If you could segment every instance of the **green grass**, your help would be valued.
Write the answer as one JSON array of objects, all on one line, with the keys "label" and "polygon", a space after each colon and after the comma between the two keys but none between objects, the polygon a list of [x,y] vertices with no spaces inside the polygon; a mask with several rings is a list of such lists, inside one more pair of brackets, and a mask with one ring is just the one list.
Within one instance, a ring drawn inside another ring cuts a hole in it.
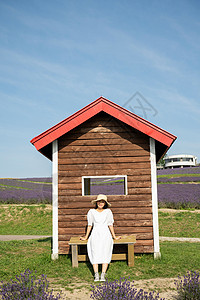
[{"label": "green grass", "polygon": [[[66,255],[60,255],[58,260],[54,261],[51,260],[51,238],[47,239],[19,241],[0,242],[0,279],[6,281],[25,271],[25,269],[36,270],[38,275],[45,274],[52,284],[59,284],[68,289],[74,289],[74,282],[80,283],[80,286],[93,283],[93,275],[92,268],[89,262],[85,263],[79,263],[79,268],[71,268],[71,257]],[[189,270],[194,270],[199,271],[199,263],[200,243],[161,242],[161,250],[162,260],[154,260],[153,255],[149,254],[141,255],[135,255],[135,266],[130,269],[125,261],[117,261],[110,264],[107,274],[109,280],[113,280],[130,276],[130,280],[148,279],[162,277],[176,277],[184,274]],[[0,205],[0,234],[28,234],[51,235],[51,206],[46,205]],[[168,212],[159,211],[160,236],[196,237],[200,237],[200,214],[194,211],[190,212],[183,211],[179,212],[174,211]]]},{"label": "green grass", "polygon": [[20,179],[16,179],[17,181],[26,182],[37,184],[45,184],[49,185],[47,184],[52,185],[52,183],[50,182],[36,181],[32,180]]},{"label": "green grass", "polygon": [[14,186],[2,184],[0,184],[0,189],[4,189],[7,188],[12,189],[10,188],[19,189],[27,189],[23,187]]},{"label": "green grass", "polygon": [[167,174],[163,175],[157,175],[157,178],[164,178],[162,177],[166,178],[170,178],[183,177],[200,177],[200,174]]},{"label": "green grass", "polygon": [[52,217],[51,206],[42,204],[40,205],[0,205],[0,234],[2,235],[6,234],[7,235],[47,235],[51,235],[51,227]]},{"label": "green grass", "polygon": [[[85,263],[79,263],[79,268],[71,268],[71,257],[66,255],[60,255],[58,260],[54,261],[51,260],[51,239],[42,239],[40,240],[14,241],[6,242],[0,242],[0,280],[6,281],[18,275],[27,268],[37,271],[38,275],[45,273],[52,284],[59,284],[68,289],[73,289],[74,282],[93,284],[93,275],[92,268],[89,262]],[[130,276],[130,280],[149,279],[161,277],[176,277],[184,274],[189,270],[195,270],[200,271],[199,255],[200,251],[200,243],[192,243],[162,242],[160,245],[162,258],[159,260],[154,260],[152,255],[135,255],[135,267],[129,268],[126,262],[122,261],[111,262],[107,273],[109,281]],[[51,235],[52,212],[48,205],[0,205],[0,234],[18,234]],[[177,212],[163,212],[159,211],[159,227],[161,236],[186,237],[196,237],[200,238],[200,214],[185,211]],[[200,178],[200,174],[172,174],[168,175],[159,175],[158,178],[167,177],[165,178],[186,177],[190,178],[194,176]],[[2,184],[0,188],[6,188]],[[45,182],[43,184],[52,184]],[[170,182],[171,185],[176,182]]]},{"label": "green grass", "polygon": [[185,211],[179,212],[161,212],[160,210],[159,215],[159,226],[160,236],[175,237],[185,237],[196,238],[200,238],[200,214],[198,213]]},{"label": "green grass", "polygon": [[[165,181],[167,182],[158,182],[158,184],[188,184],[189,182],[190,181],[185,182],[181,181],[171,182],[169,181]],[[200,181],[195,181],[195,184],[199,184],[200,182]]]},{"label": "green grass", "polygon": [[[51,235],[51,228],[52,218],[51,205],[0,205],[0,234],[4,234],[8,235],[11,234],[18,235],[16,234],[33,235]],[[159,211],[159,227],[161,236],[188,237],[193,237],[200,238],[200,214],[194,212],[188,212],[184,211],[178,212],[165,212]]]},{"label": "green grass", "polygon": [[[51,243],[50,239],[40,239],[42,240],[20,241],[0,242],[0,276],[1,280],[6,281],[14,277],[25,270],[27,268],[34,271],[36,270],[38,275],[41,274],[46,274],[49,279],[54,279],[54,284],[60,284],[66,287],[70,287],[72,282],[77,279],[85,283],[92,283],[93,279],[93,275],[91,265],[88,263],[79,263],[79,268],[72,268],[71,263],[71,258],[66,255],[60,255],[58,260],[54,261],[51,260]],[[121,277],[130,277],[130,280],[149,279],[159,277],[176,277],[185,274],[187,270],[199,270],[199,261],[200,243],[186,243],[164,242],[161,245],[162,260],[154,260],[152,254],[138,255],[135,256],[135,267],[132,268],[128,267],[125,261],[112,262],[109,267],[107,274],[109,280],[119,279]]]}]

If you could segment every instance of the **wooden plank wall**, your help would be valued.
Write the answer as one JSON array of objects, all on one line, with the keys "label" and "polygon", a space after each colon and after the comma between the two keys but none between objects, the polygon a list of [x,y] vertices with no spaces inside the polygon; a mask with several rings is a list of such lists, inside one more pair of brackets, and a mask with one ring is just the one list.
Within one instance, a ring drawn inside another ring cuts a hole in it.
[{"label": "wooden plank wall", "polygon": [[94,207],[90,202],[96,196],[82,196],[82,176],[124,175],[127,175],[128,189],[128,195],[124,196],[108,196],[108,200],[112,205],[111,209],[114,215],[115,222],[114,225],[117,234],[136,234],[137,242],[135,249],[135,253],[153,253],[152,203],[151,198],[151,174],[150,165],[149,138],[145,135],[104,113],[99,114],[59,139],[58,169],[59,195],[59,254],[65,254],[69,253],[69,249],[68,242],[71,236],[80,235],[84,235],[87,224],[86,216],[89,209]]}]

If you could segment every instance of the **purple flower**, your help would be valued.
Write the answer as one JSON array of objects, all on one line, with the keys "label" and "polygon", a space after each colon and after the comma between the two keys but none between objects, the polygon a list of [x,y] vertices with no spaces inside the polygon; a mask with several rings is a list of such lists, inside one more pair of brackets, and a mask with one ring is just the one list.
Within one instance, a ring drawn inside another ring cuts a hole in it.
[{"label": "purple flower", "polygon": [[198,272],[192,271],[188,271],[186,275],[183,276],[183,279],[180,278],[182,277],[178,277],[178,280],[175,280],[175,284],[177,288],[178,294],[179,299],[193,300],[197,300],[200,299],[200,282],[199,278],[200,274]]},{"label": "purple flower", "polygon": [[184,177],[179,176],[175,177],[175,176],[170,178],[166,177],[158,177],[158,183],[174,183],[179,182],[183,183],[192,182],[190,183],[195,182],[199,182],[200,184],[200,176],[184,176]]},{"label": "purple flower", "polygon": [[158,184],[158,199],[159,207],[178,208],[176,209],[183,208],[196,208],[196,209],[200,208],[200,184]]},{"label": "purple flower", "polygon": [[162,175],[179,174],[200,174],[200,168],[199,166],[197,167],[188,167],[182,168],[168,169],[158,170],[157,173],[158,175]]},{"label": "purple flower", "polygon": [[36,280],[36,276],[31,273],[33,272],[27,269],[24,273],[22,273],[18,276],[16,276],[16,280],[9,280],[11,281],[7,283],[3,283],[0,287],[0,295],[2,296],[2,300],[17,300],[21,299],[38,300],[56,300],[60,299],[60,294],[57,294],[57,296],[52,295],[53,291],[53,290],[49,291],[48,288],[49,288],[49,284],[47,280],[45,275],[41,275],[40,279]]},{"label": "purple flower", "polygon": [[110,282],[109,283],[107,279],[105,283],[100,284],[96,286],[92,286],[92,293],[90,297],[91,298],[97,300],[158,300],[158,299],[162,300],[163,299],[159,298],[159,294],[155,294],[155,292],[149,292],[151,293],[144,292],[141,288],[138,292],[137,290],[129,280],[122,278],[119,279],[121,280],[117,280]]},{"label": "purple flower", "polygon": [[51,178],[30,178],[28,179],[0,179],[0,203],[14,203],[18,204],[23,203],[30,203],[28,204],[37,203],[51,203],[52,193],[52,189]]}]

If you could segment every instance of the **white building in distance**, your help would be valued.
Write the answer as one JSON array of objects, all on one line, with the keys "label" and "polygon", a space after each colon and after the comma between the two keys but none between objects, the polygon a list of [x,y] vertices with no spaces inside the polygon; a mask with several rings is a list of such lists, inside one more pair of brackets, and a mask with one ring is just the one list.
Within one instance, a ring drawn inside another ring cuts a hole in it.
[{"label": "white building in distance", "polygon": [[189,167],[193,167],[197,165],[197,157],[193,156],[195,155],[189,155],[182,154],[178,155],[173,155],[167,156],[163,158],[164,160],[164,168],[180,168]]}]

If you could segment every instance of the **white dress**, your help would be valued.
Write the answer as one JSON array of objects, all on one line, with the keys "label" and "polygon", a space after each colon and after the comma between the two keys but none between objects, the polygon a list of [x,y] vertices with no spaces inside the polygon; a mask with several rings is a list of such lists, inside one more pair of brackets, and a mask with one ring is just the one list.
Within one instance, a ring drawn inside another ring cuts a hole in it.
[{"label": "white dress", "polygon": [[111,210],[107,208],[108,209],[105,209],[101,212],[99,212],[95,209],[91,209],[89,210],[87,215],[88,225],[93,227],[91,234],[88,240],[87,246],[87,250],[89,258],[91,264],[95,264],[110,263],[112,255],[113,245],[113,241],[112,236],[110,230],[108,226],[113,225],[114,220],[113,219],[113,215]]}]

